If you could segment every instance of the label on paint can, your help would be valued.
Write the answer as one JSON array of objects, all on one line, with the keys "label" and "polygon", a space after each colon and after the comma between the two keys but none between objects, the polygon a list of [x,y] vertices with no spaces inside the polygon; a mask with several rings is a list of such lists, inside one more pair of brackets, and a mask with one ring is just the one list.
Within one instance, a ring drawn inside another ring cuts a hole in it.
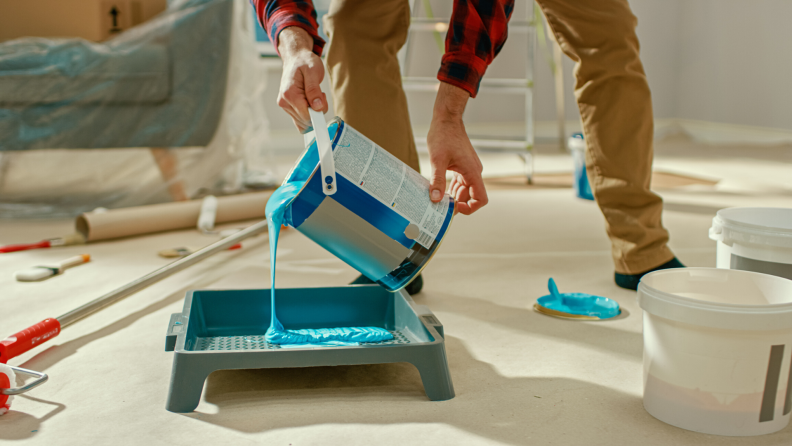
[{"label": "label on paint can", "polygon": [[442,227],[448,210],[449,201],[446,197],[439,203],[432,203],[428,194],[430,184],[428,180],[410,168],[397,158],[361,134],[345,126],[333,152],[336,172],[365,191],[409,221],[419,229],[416,241],[426,248],[430,248]]}]

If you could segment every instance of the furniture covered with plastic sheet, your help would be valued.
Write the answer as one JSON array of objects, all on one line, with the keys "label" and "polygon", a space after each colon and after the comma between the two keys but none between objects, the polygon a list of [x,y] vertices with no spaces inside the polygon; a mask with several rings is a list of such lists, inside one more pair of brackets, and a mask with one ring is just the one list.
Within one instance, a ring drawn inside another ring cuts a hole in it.
[{"label": "furniture covered with plastic sheet", "polygon": [[[210,186],[222,170],[240,158],[244,143],[237,141],[242,134],[249,140],[252,132],[245,130],[245,123],[235,122],[230,127],[222,123],[246,115],[249,121],[266,121],[251,112],[249,84],[240,79],[253,74],[244,70],[255,57],[248,4],[241,0],[172,0],[163,13],[102,43],[76,39],[23,38],[0,43],[0,155],[42,149],[150,148],[174,199],[186,199],[181,182],[189,174],[189,165],[204,165],[199,174],[203,181],[192,181],[198,186]],[[198,157],[212,159],[204,163],[192,159],[178,167],[176,156],[170,147],[204,147],[206,152]],[[234,110],[238,112],[232,117],[224,116]]]}]

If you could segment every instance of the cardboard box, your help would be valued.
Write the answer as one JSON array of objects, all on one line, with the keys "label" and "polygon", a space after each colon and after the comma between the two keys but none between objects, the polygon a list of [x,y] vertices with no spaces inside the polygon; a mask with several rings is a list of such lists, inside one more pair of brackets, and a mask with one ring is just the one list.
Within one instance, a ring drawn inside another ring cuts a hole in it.
[{"label": "cardboard box", "polygon": [[79,37],[98,42],[105,40],[131,27],[144,22],[166,9],[168,0],[0,0],[0,41],[15,39],[21,37]]}]

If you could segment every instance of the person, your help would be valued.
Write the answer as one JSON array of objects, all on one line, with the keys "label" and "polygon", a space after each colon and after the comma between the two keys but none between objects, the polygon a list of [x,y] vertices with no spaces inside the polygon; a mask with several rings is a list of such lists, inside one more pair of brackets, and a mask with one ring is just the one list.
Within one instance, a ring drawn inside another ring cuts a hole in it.
[{"label": "person", "polygon": [[[683,266],[667,246],[669,235],[661,223],[662,199],[650,190],[652,157],[653,119],[649,87],[639,55],[639,45],[635,30],[637,22],[626,0],[536,0],[562,50],[577,63],[575,91],[587,144],[586,165],[594,196],[606,220],[607,232],[611,240],[616,284],[624,288],[636,289],[641,276],[653,270]],[[396,54],[407,40],[411,14],[408,0],[333,0],[323,22],[329,41],[326,58],[336,115],[417,171],[420,167]],[[473,214],[489,201],[482,177],[482,165],[466,133],[462,115],[468,100],[475,97],[487,68],[500,51],[507,38],[507,26],[514,7],[514,0],[455,0],[437,79],[440,80],[427,139],[431,168],[430,198],[438,202],[446,190],[456,201],[460,214]],[[319,88],[325,73],[321,58],[325,42],[319,37],[315,11],[310,0],[252,0],[259,19],[284,62],[278,103],[302,132],[311,126],[307,108],[328,112],[327,96]],[[452,171],[452,180],[446,189],[446,171]]]}]

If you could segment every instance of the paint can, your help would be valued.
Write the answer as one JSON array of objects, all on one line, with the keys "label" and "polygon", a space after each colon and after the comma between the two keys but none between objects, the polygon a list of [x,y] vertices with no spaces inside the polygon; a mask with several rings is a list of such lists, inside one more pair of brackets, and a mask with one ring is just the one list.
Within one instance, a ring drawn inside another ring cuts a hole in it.
[{"label": "paint can", "polygon": [[397,291],[409,284],[425,267],[438,249],[447,232],[454,215],[454,199],[446,194],[439,203],[432,203],[429,196],[429,181],[336,116],[327,126],[321,113],[312,112],[314,129],[328,130],[326,134],[318,130],[283,183],[302,181],[306,183],[288,207],[284,217],[285,224],[295,228],[370,279],[391,291]]},{"label": "paint can", "polygon": [[583,133],[578,132],[571,135],[567,142],[567,146],[573,157],[574,171],[574,177],[573,188],[577,197],[583,199],[590,200],[594,200],[593,194],[588,180],[586,166],[586,145]]},{"label": "paint can", "polygon": [[717,257],[716,266],[720,268],[744,270],[770,274],[792,280],[792,208],[751,207],[736,207],[719,210],[713,220],[713,224],[709,231],[709,237],[717,242]]},{"label": "paint can", "polygon": [[638,302],[643,311],[643,337],[644,407],[654,417],[671,425],[702,433],[730,436],[748,436],[768,434],[783,429],[789,424],[792,408],[792,281],[771,275],[728,269],[706,268],[677,268],[652,272],[643,277],[638,288]]}]

